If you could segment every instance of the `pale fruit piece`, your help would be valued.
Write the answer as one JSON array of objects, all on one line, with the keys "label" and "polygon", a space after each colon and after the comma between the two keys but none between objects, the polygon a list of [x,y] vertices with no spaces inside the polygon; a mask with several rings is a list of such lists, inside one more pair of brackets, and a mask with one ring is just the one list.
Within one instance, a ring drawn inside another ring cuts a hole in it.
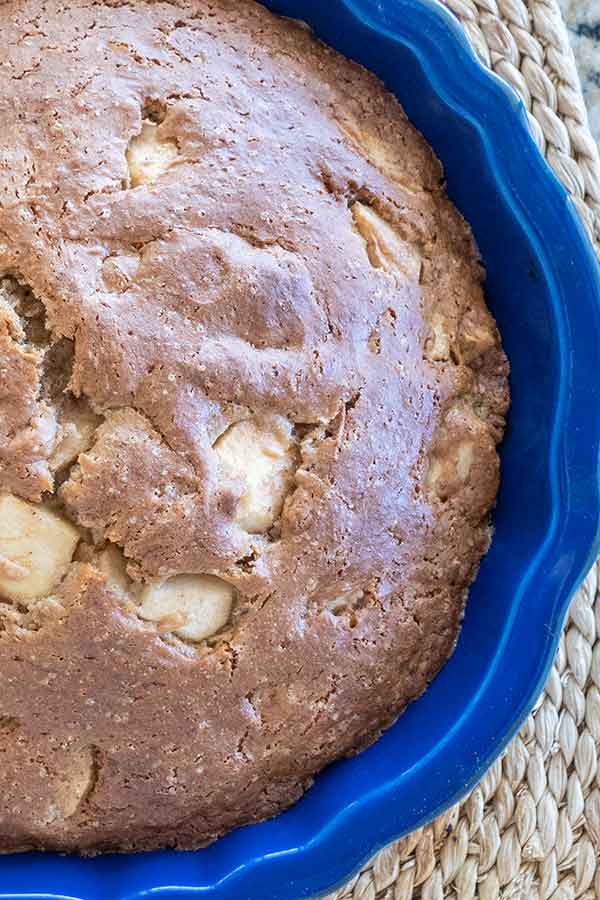
[{"label": "pale fruit piece", "polygon": [[466,314],[461,324],[460,341],[461,354],[467,364],[492,349],[497,345],[496,335],[493,321],[490,316],[480,312],[479,320],[475,315]]},{"label": "pale fruit piece", "polygon": [[438,312],[433,314],[430,323],[431,331],[431,335],[427,340],[425,346],[425,357],[431,361],[447,361],[450,357],[450,337],[446,329],[444,319]]},{"label": "pale fruit piece", "polygon": [[74,554],[80,535],[76,528],[48,508],[28,502],[9,494],[0,495],[0,557],[3,561],[0,571],[0,595],[11,600],[29,601],[47,595],[63,576]]},{"label": "pale fruit piece", "polygon": [[60,437],[49,460],[52,471],[57,471],[68,465],[77,459],[79,455],[90,447],[93,435],[100,421],[91,409],[85,405],[73,403],[68,405],[60,417]]},{"label": "pale fruit piece", "polygon": [[472,443],[468,442],[461,442],[457,449],[457,455],[456,470],[458,477],[462,482],[466,481],[469,475],[474,456],[474,448]]},{"label": "pale fruit piece", "polygon": [[370,163],[388,178],[398,184],[407,192],[415,194],[423,189],[417,182],[411,181],[406,170],[405,160],[401,152],[386,141],[381,139],[374,133],[362,127],[354,120],[348,118],[338,121],[338,126],[358,151],[368,159]]},{"label": "pale fruit piece", "polygon": [[380,268],[392,275],[418,281],[421,270],[421,257],[415,246],[411,243],[401,239],[392,226],[370,207],[356,201],[350,209],[357,229],[365,241],[368,256],[371,263],[374,267]]},{"label": "pale fruit piece", "polygon": [[13,307],[4,297],[3,281],[0,281],[0,325],[3,332],[5,332],[7,337],[17,341],[25,341],[25,334],[20,319]]},{"label": "pale fruit piece", "polygon": [[161,631],[172,631],[182,638],[197,642],[212,636],[225,626],[229,618],[233,600],[233,588],[221,579],[210,575],[177,575],[160,584],[147,586],[143,589],[140,597],[141,603],[139,613],[142,618],[157,623]]},{"label": "pale fruit piece", "polygon": [[142,124],[141,133],[132,139],[127,150],[127,160],[129,168],[131,186],[135,187],[142,184],[155,182],[171,165],[178,155],[177,145],[172,140],[160,141],[157,135],[157,125],[146,119]]},{"label": "pale fruit piece", "polygon": [[214,447],[220,459],[225,474],[243,481],[244,489],[236,510],[236,522],[249,533],[260,533],[268,530],[280,514],[286,494],[292,486],[297,457],[296,442],[293,436],[293,425],[285,417],[273,415],[261,418],[244,420],[233,425],[219,438]]},{"label": "pale fruit piece", "polygon": [[118,594],[128,594],[131,582],[126,570],[126,560],[121,550],[115,544],[108,544],[103,550],[98,553],[94,560],[94,564],[98,570],[102,572],[106,579],[106,584],[109,589]]},{"label": "pale fruit piece", "polygon": [[452,447],[446,447],[443,456],[438,454],[433,456],[428,469],[426,481],[427,488],[443,495],[454,492],[460,485],[466,482],[469,476],[474,457],[474,444],[469,441],[459,441]]},{"label": "pale fruit piece", "polygon": [[354,609],[365,595],[365,592],[361,589],[354,589],[340,594],[326,603],[327,608],[333,615],[337,616],[348,610]]},{"label": "pale fruit piece", "polygon": [[94,781],[94,762],[91,750],[87,748],[76,752],[72,752],[69,759],[69,767],[58,776],[55,784],[56,794],[50,818],[55,819],[64,819],[69,818],[77,812],[83,801],[88,795]]},{"label": "pale fruit piece", "polygon": [[140,266],[141,259],[139,253],[130,251],[124,251],[124,252],[108,257],[104,261],[102,265],[102,275],[105,285],[111,290],[120,293],[125,292],[135,278]]}]

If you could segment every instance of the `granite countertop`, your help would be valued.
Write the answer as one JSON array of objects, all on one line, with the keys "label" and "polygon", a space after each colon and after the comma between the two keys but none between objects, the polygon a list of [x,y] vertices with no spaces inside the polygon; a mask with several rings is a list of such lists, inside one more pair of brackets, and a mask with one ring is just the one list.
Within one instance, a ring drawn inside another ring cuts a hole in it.
[{"label": "granite countertop", "polygon": [[559,0],[563,15],[567,23],[570,38],[577,62],[585,100],[588,109],[591,131],[600,145],[600,0]]}]

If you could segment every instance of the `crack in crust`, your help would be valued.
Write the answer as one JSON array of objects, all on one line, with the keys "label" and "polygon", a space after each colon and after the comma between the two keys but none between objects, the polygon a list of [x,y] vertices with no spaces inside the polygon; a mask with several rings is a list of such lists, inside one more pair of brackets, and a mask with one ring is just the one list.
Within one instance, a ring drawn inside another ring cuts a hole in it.
[{"label": "crack in crust", "polygon": [[72,364],[73,346],[71,341],[54,337],[47,327],[45,306],[23,282],[12,276],[6,275],[0,279],[0,410],[2,421],[0,428],[0,489],[11,491],[28,499],[39,501],[43,493],[54,491],[56,474],[75,461],[78,455],[88,446],[99,419],[83,398],[76,398],[69,392],[69,381]]}]

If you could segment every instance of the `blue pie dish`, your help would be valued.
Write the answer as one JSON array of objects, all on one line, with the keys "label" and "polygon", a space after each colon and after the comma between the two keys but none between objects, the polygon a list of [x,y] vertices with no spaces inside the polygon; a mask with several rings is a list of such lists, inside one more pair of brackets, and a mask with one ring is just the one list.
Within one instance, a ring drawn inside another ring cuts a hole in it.
[{"label": "blue pie dish", "polygon": [[511,364],[512,402],[508,432],[502,448],[502,484],[494,516],[495,538],[470,595],[462,632],[455,654],[428,690],[375,745],[358,757],[337,763],[319,776],[313,788],[292,809],[266,823],[240,829],[200,852],[98,857],[90,860],[46,854],[13,855],[0,858],[0,900],[129,900],[206,897],[212,900],[293,900],[331,890],[385,843],[427,822],[471,789],[515,732],[541,690],[553,658],[569,599],[596,555],[599,546],[600,346],[600,271],[591,246],[568,197],[547,166],[528,133],[525,110],[515,94],[479,64],[456,23],[434,0],[273,0],[266,4],[276,12],[308,21],[321,39],[380,75],[444,162],[450,196],[472,226],[487,269],[486,296],[500,327]]}]

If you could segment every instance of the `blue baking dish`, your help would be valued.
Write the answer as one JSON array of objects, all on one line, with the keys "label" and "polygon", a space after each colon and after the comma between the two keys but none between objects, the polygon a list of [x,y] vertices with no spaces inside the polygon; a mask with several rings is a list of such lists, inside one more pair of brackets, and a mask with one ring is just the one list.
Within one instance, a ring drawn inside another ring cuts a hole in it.
[{"label": "blue baking dish", "polygon": [[426,822],[472,787],[514,733],[540,691],[551,663],[570,596],[596,555],[599,543],[600,347],[600,276],[596,259],[572,205],[529,137],[524,108],[514,93],[480,66],[452,17],[433,0],[276,0],[267,4],[276,12],[306,20],[323,40],[376,72],[396,95],[444,162],[450,195],[472,225],[487,269],[487,298],[499,324],[512,369],[512,408],[507,436],[502,449],[502,484],[494,516],[495,538],[470,595],[462,634],[454,656],[429,689],[374,746],[358,757],[337,763],[318,777],[313,788],[291,809],[268,823],[237,830],[201,852],[102,857],[91,860],[36,854],[0,858],[0,898],[103,900],[206,897],[212,900],[294,900],[333,888],[386,842]]}]

